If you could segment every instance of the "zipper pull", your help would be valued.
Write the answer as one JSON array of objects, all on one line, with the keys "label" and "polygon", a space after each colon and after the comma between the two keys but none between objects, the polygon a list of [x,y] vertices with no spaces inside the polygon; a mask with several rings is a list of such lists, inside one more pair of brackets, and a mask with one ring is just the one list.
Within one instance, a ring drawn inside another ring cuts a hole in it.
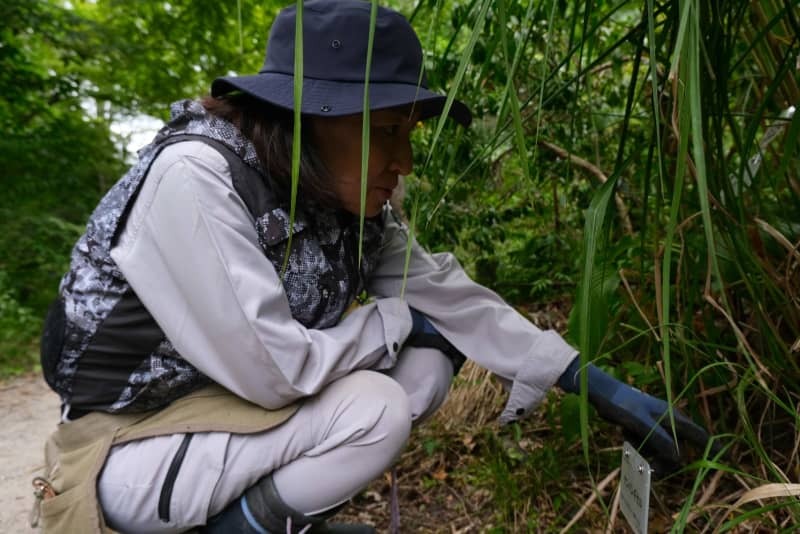
[{"label": "zipper pull", "polygon": [[31,527],[34,528],[38,527],[41,515],[41,506],[43,500],[52,498],[56,496],[56,493],[53,487],[49,481],[42,477],[35,477],[32,481],[34,497],[35,498],[29,517],[29,522]]}]

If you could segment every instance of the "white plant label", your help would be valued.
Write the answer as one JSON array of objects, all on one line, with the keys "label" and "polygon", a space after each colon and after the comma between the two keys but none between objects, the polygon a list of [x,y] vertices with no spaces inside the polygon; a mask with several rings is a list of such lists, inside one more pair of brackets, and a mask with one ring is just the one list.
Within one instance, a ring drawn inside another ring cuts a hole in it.
[{"label": "white plant label", "polygon": [[648,525],[649,500],[651,483],[651,469],[648,462],[626,441],[623,445],[620,486],[620,506],[624,516],[636,534],[646,534]]}]

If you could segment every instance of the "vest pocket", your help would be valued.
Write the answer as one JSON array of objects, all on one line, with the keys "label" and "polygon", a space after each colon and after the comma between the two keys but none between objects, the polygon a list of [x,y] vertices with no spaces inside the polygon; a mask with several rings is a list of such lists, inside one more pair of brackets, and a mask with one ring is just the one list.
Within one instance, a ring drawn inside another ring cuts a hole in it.
[{"label": "vest pocket", "polygon": [[180,445],[173,458],[166,475],[160,494],[158,506],[158,515],[160,520],[166,523],[170,523],[170,504],[175,482],[186,454],[189,444],[194,434],[192,433],[186,433]]}]

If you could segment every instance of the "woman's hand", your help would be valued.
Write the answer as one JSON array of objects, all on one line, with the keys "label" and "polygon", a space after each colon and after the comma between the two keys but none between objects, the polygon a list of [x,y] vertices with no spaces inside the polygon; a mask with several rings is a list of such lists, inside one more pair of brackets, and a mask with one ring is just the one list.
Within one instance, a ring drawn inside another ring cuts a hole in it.
[{"label": "woman's hand", "polygon": [[[682,463],[679,447],[672,437],[676,435],[678,442],[688,443],[700,449],[704,449],[711,438],[705,429],[695,423],[673,407],[674,433],[668,410],[669,406],[666,401],[649,395],[614,378],[590,363],[587,368],[589,400],[603,418],[622,427],[624,433],[635,441],[634,447],[643,441],[642,451],[673,469]],[[580,361],[577,357],[560,378],[558,385],[567,392],[579,393],[579,379]],[[718,446],[711,445],[716,453]]]}]

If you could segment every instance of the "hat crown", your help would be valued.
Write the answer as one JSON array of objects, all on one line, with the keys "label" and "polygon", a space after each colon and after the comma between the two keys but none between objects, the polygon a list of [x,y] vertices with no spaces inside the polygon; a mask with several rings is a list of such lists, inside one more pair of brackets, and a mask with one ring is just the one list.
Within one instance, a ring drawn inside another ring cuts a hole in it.
[{"label": "hat crown", "polygon": [[[303,78],[348,82],[363,82],[365,78],[366,62],[369,37],[371,3],[361,0],[313,0],[303,3]],[[420,74],[422,67],[422,49],[414,30],[402,15],[388,8],[378,7],[374,37],[370,75],[370,83],[402,83],[416,86],[420,81]],[[294,52],[296,9],[294,5],[281,11],[273,23],[268,42],[265,61],[260,73],[279,73],[292,75],[294,71]],[[426,87],[424,75],[421,86]]]}]

